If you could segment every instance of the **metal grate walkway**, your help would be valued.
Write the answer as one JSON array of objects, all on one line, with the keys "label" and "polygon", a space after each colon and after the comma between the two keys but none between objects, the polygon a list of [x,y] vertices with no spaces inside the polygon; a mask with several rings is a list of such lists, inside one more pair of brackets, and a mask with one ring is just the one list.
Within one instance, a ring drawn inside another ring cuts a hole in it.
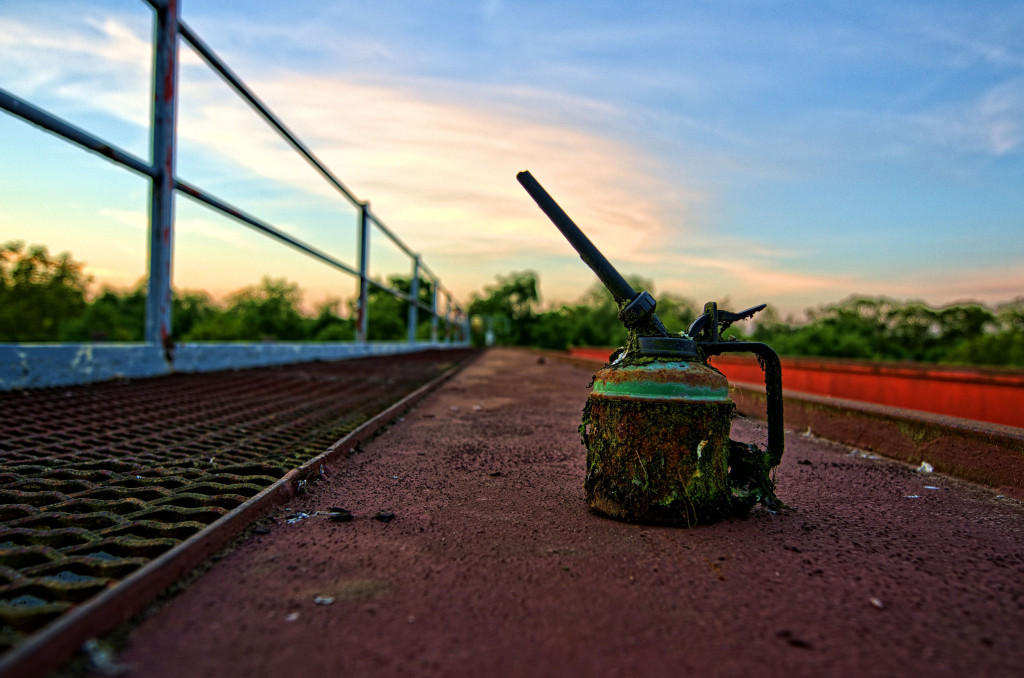
[{"label": "metal grate walkway", "polygon": [[312,363],[220,373],[174,376],[73,387],[0,393],[0,653],[5,653],[40,628],[204,528],[318,454],[364,422],[468,356],[469,350],[444,350],[330,363]]}]

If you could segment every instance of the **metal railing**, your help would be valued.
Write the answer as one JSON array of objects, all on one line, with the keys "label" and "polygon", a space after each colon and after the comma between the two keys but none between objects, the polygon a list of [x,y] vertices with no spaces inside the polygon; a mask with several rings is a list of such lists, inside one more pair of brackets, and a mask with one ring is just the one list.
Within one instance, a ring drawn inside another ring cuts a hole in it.
[{"label": "metal railing", "polygon": [[[455,303],[436,275],[370,208],[368,202],[359,200],[180,17],[180,0],[143,0],[153,8],[155,14],[151,162],[147,162],[0,88],[0,107],[11,114],[150,179],[148,286],[145,332],[146,345],[162,348],[164,360],[172,367],[181,348],[173,344],[171,322],[172,292],[171,285],[175,191],[359,280],[356,320],[356,344],[368,343],[370,287],[374,287],[408,303],[407,344],[415,345],[420,310],[431,316],[431,344],[440,344],[439,325],[443,320],[443,344],[464,344],[468,342],[468,317]],[[177,131],[178,73],[179,38],[189,44],[207,65],[358,211],[358,262],[354,267],[175,176]],[[374,226],[383,234],[411,261],[411,290],[407,293],[390,287],[370,277],[369,268],[370,235]],[[420,299],[420,280],[430,281],[433,296],[429,304]],[[230,361],[214,361],[222,367],[233,367]],[[438,304],[439,292],[445,299],[443,311]],[[322,351],[314,351],[313,359],[324,356]],[[7,385],[0,372],[0,387]],[[21,352],[31,349],[21,344]]]}]

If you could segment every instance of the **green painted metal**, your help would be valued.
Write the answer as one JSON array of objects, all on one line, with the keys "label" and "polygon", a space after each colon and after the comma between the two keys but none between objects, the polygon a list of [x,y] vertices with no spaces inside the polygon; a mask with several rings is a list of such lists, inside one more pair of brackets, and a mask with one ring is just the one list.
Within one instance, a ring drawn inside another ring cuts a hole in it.
[{"label": "green painted metal", "polygon": [[[712,403],[717,402],[731,402],[726,381],[723,376],[720,383],[710,383],[707,374],[710,370],[700,363],[679,361],[667,362],[656,361],[649,364],[629,365],[614,369],[617,379],[611,380],[602,378],[602,372],[607,376],[608,371],[602,370],[595,378],[592,393],[596,395],[640,399],[675,400],[686,402]],[[663,376],[671,370],[674,379],[666,380]]]}]

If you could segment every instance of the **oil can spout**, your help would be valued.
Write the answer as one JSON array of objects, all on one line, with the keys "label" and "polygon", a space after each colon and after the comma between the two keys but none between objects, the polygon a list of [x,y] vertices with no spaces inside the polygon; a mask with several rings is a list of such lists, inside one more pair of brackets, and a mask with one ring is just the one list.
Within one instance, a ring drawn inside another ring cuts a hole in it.
[{"label": "oil can spout", "polygon": [[629,302],[634,300],[638,294],[596,247],[532,175],[529,171],[522,171],[517,176],[518,181],[574,248],[585,263],[589,266],[617,300]]},{"label": "oil can spout", "polygon": [[522,171],[517,176],[518,181],[574,248],[582,259],[594,272],[613,296],[618,303],[626,303],[619,315],[628,330],[649,321],[658,336],[670,336],[654,312],[656,303],[652,296],[645,291],[637,292],[632,287],[538,182],[529,171]]}]

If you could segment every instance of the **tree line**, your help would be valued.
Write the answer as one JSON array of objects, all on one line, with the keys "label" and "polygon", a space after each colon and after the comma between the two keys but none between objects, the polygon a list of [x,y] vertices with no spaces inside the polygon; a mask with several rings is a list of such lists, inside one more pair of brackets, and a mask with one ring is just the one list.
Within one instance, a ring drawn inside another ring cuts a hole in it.
[{"label": "tree line", "polygon": [[[72,259],[68,252],[52,257],[44,246],[35,245],[26,248],[23,242],[13,241],[0,246],[0,342],[109,341],[143,341],[145,328],[146,289],[144,281],[127,291],[105,288],[90,300],[86,291],[92,279],[84,273],[84,265]],[[171,322],[174,341],[349,341],[355,339],[356,300],[329,299],[316,306],[312,313],[303,312],[302,293],[297,283],[265,276],[261,282],[233,293],[222,303],[217,303],[205,291],[174,291]],[[402,340],[406,338],[409,303],[371,285],[368,302],[368,340]],[[394,277],[387,282],[390,287],[408,295],[411,290],[411,279]],[[432,297],[432,282],[421,278],[418,298],[428,305]],[[430,319],[421,314],[416,337],[423,340],[430,338]]]},{"label": "tree line", "polygon": [[[781,355],[849,358],[879,361],[907,361],[1024,367],[1024,296],[991,308],[978,303],[964,303],[935,309],[921,302],[900,302],[889,298],[852,296],[842,301],[807,310],[807,322],[784,321],[771,306],[761,312],[752,328],[731,327],[725,335],[767,343]],[[504,334],[495,331],[496,341],[562,350],[570,346],[617,346],[625,343],[625,331],[617,319],[618,306],[601,283],[595,282],[578,302],[540,311],[537,274],[527,271],[498,277],[497,282],[475,296],[469,307],[470,316],[509,318]],[[657,314],[670,332],[684,331],[700,312],[692,300],[672,294],[657,295]],[[633,287],[654,293],[652,282],[636,277],[627,277]],[[474,322],[474,339],[483,342],[483,322]],[[729,309],[728,301],[720,301],[719,306]]]},{"label": "tree line", "polygon": [[[806,322],[785,321],[769,306],[750,329],[731,328],[732,335],[768,343],[782,355],[914,361],[1024,367],[1024,297],[992,307],[970,302],[936,309],[920,302],[902,302],[882,297],[854,297],[808,310]],[[82,264],[66,253],[51,257],[45,247],[14,241],[0,246],[0,342],[91,341],[142,341],[144,333],[146,293],[143,283],[127,291],[104,289],[92,298],[87,294],[91,281]],[[355,339],[355,301],[327,300],[310,312],[303,311],[301,290],[296,283],[265,277],[259,284],[242,289],[218,304],[205,292],[176,292],[173,299],[172,324],[175,341],[249,341],[272,340],[305,341],[343,341]],[[539,302],[539,276],[530,270],[497,276],[496,282],[473,295],[469,308],[474,344],[484,345],[489,330],[495,343],[563,350],[570,346],[618,346],[625,342],[625,331],[617,319],[618,306],[604,287],[596,281],[577,302],[542,309]],[[374,340],[404,340],[407,332],[408,302],[372,287],[369,302],[369,339]],[[684,331],[699,313],[693,301],[675,294],[660,294],[656,311],[670,332]],[[411,279],[393,275],[387,285],[409,294]],[[422,340],[430,337],[430,321],[421,314],[416,336]],[[633,287],[655,293],[651,281],[628,276]],[[427,304],[432,296],[430,281],[420,280],[420,299]]]}]

